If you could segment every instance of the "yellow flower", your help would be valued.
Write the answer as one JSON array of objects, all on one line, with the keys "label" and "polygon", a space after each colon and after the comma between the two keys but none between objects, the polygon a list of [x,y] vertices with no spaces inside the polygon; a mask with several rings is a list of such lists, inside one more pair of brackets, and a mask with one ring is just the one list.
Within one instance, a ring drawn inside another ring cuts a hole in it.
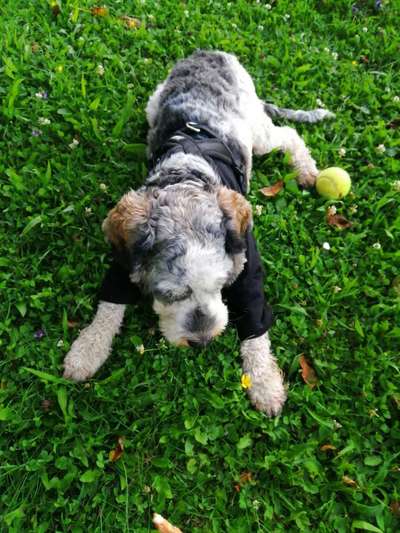
[{"label": "yellow flower", "polygon": [[250,389],[252,386],[252,382],[251,378],[249,374],[243,374],[241,378],[241,384],[242,388],[246,389]]},{"label": "yellow flower", "polygon": [[356,66],[357,65],[357,61],[352,60],[354,61],[351,62],[353,66]]}]

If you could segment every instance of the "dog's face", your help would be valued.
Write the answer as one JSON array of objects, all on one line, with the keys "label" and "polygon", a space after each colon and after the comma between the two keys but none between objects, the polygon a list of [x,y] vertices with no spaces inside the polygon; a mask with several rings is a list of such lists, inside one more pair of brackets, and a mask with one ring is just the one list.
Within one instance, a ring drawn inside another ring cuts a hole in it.
[{"label": "dog's face", "polygon": [[138,283],[144,290],[153,296],[153,307],[159,318],[161,331],[170,343],[182,346],[204,346],[223,331],[228,321],[228,312],[220,291],[235,280],[245,264],[244,235],[252,221],[250,204],[241,195],[222,186],[214,190],[205,190],[200,187],[183,185],[173,187],[144,189],[127,193],[109,214],[103,224],[103,230],[115,249],[129,269],[132,282]]}]

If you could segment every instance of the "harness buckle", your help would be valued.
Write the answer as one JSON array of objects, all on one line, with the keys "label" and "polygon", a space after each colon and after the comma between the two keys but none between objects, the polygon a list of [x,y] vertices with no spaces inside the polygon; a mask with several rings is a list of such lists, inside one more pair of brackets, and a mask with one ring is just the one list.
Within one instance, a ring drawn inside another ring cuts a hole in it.
[{"label": "harness buckle", "polygon": [[197,123],[193,122],[187,122],[186,125],[187,128],[197,133],[198,133],[202,130],[200,128],[199,130]]}]

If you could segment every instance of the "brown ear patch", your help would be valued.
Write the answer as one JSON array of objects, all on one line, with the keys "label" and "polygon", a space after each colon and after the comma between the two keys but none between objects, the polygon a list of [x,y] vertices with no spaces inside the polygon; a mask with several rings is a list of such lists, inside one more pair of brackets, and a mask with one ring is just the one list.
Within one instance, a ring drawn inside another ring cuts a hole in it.
[{"label": "brown ear patch", "polygon": [[130,191],[124,195],[114,208],[110,210],[107,217],[102,224],[103,231],[110,242],[119,248],[131,244],[135,239],[135,231],[139,224],[143,224],[147,220],[149,212],[149,204],[147,200],[144,196],[139,194],[134,191]]},{"label": "brown ear patch", "polygon": [[244,235],[246,231],[252,224],[252,211],[250,203],[240,194],[226,187],[221,187],[218,192],[218,202],[221,209],[225,215],[229,218],[233,225],[233,229],[240,235]]}]

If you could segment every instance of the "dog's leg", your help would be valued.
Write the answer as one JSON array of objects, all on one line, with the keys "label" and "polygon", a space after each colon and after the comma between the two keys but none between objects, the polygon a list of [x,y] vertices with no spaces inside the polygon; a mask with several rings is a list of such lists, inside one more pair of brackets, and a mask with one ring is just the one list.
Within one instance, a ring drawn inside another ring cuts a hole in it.
[{"label": "dog's leg", "polygon": [[123,319],[126,306],[121,304],[117,304],[108,302],[100,302],[95,316],[92,322],[89,326],[82,330],[79,336],[73,343],[70,350],[64,360],[64,377],[76,381],[83,381],[92,377],[95,373],[106,360],[110,354],[112,342],[115,335],[119,332]]},{"label": "dog's leg", "polygon": [[291,158],[291,162],[295,168],[298,174],[297,179],[300,184],[304,186],[310,186],[314,185],[318,170],[316,164],[303,140],[294,128],[285,126],[281,127],[275,126],[267,115],[260,115],[261,109],[260,109],[254,129],[253,134],[253,150],[256,155],[263,155],[270,152],[274,149],[279,149],[289,154]]},{"label": "dog's leg", "polygon": [[319,171],[318,171],[315,160],[312,157],[303,140],[294,128],[285,126],[281,127],[274,126],[272,131],[270,133],[269,152],[273,149],[279,149],[289,154],[291,158],[291,162],[298,174],[297,179],[300,184],[304,186],[313,186]]},{"label": "dog's leg", "polygon": [[272,353],[268,332],[259,337],[246,340],[241,343],[241,353],[243,360],[243,372],[251,377],[251,385],[248,390],[249,396],[251,401],[256,408],[271,416],[279,414],[286,399],[286,392],[284,386],[282,373]]}]

